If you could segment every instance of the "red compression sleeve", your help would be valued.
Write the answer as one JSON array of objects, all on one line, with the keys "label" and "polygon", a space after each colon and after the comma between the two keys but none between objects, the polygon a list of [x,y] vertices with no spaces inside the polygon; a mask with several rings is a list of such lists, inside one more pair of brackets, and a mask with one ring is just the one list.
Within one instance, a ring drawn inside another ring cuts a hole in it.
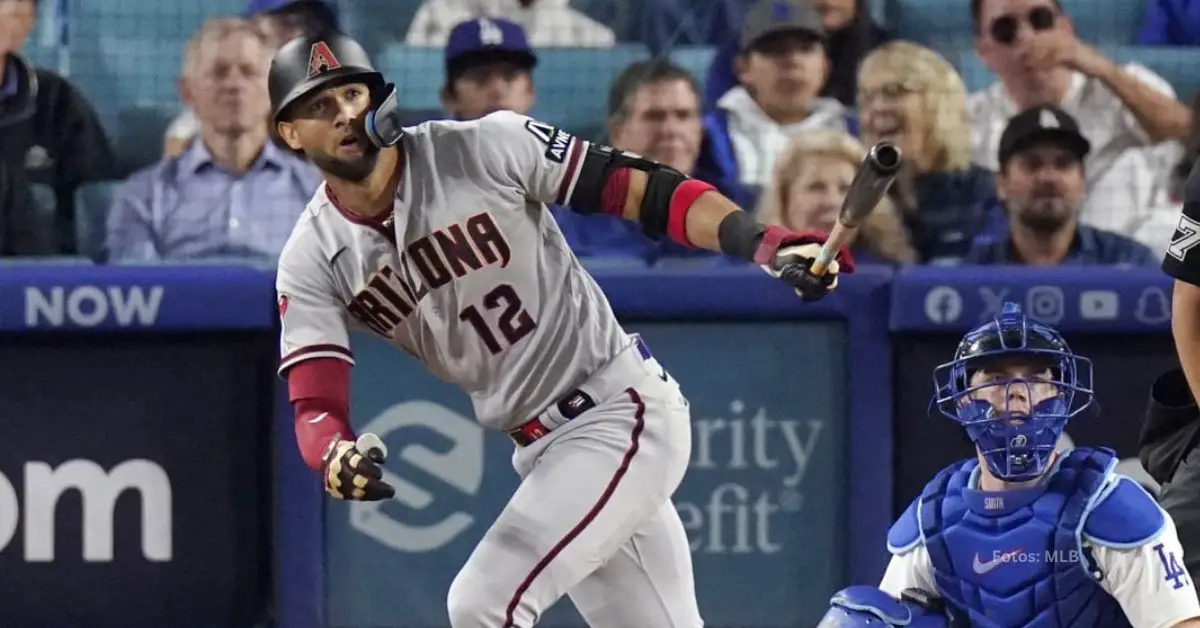
[{"label": "red compression sleeve", "polygon": [[601,194],[600,207],[603,213],[618,217],[623,217],[631,176],[631,168],[618,168],[609,175]]},{"label": "red compression sleeve", "polygon": [[287,371],[289,398],[295,410],[295,431],[300,452],[306,464],[315,471],[320,469],[322,457],[331,440],[337,438],[352,440],[356,438],[348,422],[349,408],[349,384],[351,365],[346,361],[335,358],[315,358],[297,363]]},{"label": "red compression sleeve", "polygon": [[689,247],[695,247],[686,236],[686,222],[687,214],[700,196],[709,191],[716,191],[715,187],[705,182],[694,179],[688,179],[678,186],[672,195],[668,211],[667,234],[672,240]]}]

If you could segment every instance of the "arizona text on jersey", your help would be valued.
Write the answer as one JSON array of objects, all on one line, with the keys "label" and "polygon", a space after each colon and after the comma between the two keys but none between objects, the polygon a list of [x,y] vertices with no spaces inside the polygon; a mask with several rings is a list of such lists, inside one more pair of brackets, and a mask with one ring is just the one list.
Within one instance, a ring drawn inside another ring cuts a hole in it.
[{"label": "arizona text on jersey", "polygon": [[535,415],[630,344],[600,289],[574,256],[545,204],[569,201],[587,142],[514,113],[500,112],[472,122],[430,122],[408,130],[402,141],[401,175],[392,212],[373,221],[344,210],[326,185],[321,187],[306,208],[280,258],[277,286],[282,306],[281,373],[305,358],[336,356],[351,362],[349,330],[368,331],[409,352],[440,378],[460,386],[472,396],[478,418],[483,425],[507,430]]}]

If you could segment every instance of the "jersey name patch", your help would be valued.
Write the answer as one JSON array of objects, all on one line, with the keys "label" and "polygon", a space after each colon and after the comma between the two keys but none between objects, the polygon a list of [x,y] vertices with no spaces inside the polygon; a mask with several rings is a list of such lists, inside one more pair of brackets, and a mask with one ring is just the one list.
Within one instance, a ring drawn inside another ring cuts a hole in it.
[{"label": "jersey name patch", "polygon": [[526,130],[536,137],[539,141],[547,147],[544,155],[547,160],[560,164],[565,162],[573,138],[571,134],[546,124],[529,119],[525,124]]}]

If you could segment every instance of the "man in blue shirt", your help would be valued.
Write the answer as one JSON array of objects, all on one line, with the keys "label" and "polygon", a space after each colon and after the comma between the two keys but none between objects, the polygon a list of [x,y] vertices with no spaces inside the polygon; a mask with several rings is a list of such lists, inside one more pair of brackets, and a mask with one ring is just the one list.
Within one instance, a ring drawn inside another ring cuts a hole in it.
[{"label": "man in blue shirt", "polygon": [[1156,266],[1158,261],[1149,248],[1125,236],[1079,224],[1079,212],[1086,194],[1084,159],[1091,148],[1074,118],[1057,107],[1047,106],[1028,109],[1011,118],[1002,135],[998,153],[1000,168],[996,181],[998,195],[1005,207],[1009,224],[1007,234],[1002,238],[976,241],[964,263],[986,265],[1012,264],[1034,266],[1097,264]]},{"label": "man in blue shirt", "polygon": [[185,152],[132,175],[117,192],[108,218],[106,247],[110,261],[122,262],[223,257],[275,258],[280,252],[296,221],[320,183],[319,173],[307,162],[269,141],[267,125],[263,124],[270,111],[267,77],[272,49],[263,34],[242,18],[227,18],[208,21],[187,45],[180,96],[196,111],[201,131]]}]

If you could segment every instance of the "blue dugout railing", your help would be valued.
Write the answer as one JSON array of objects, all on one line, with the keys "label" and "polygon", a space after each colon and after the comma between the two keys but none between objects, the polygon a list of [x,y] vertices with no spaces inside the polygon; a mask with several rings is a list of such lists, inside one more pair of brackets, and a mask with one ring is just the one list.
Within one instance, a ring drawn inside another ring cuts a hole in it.
[{"label": "blue dugout railing", "polygon": [[[597,267],[592,271],[629,330],[641,333],[690,396],[695,424],[692,467],[675,499],[693,548],[697,587],[706,620],[713,626],[807,626],[821,615],[831,592],[849,582],[875,582],[887,562],[883,541],[889,521],[907,496],[894,494],[896,470],[918,453],[893,448],[898,392],[892,390],[907,357],[895,351],[904,337],[927,337],[948,358],[955,338],[1011,299],[1070,334],[1105,337],[1148,336],[1169,344],[1170,281],[1156,270],[919,268],[901,273],[867,268],[844,280],[837,294],[817,304],[803,304],[787,288],[754,268],[683,268]],[[288,627],[445,625],[444,588],[516,483],[507,459],[511,447],[498,435],[479,436],[458,424],[471,418],[465,396],[427,376],[409,357],[372,338],[355,337],[357,365],[352,401],[357,427],[390,425],[391,472],[409,482],[419,499],[366,508],[329,502],[295,452],[290,413],[264,347],[274,347],[276,315],[270,271],[216,266],[100,267],[13,266],[0,273],[0,332],[22,347],[39,338],[64,354],[61,369],[74,369],[70,353],[78,345],[137,343],[114,358],[125,362],[181,341],[180,359],[209,347],[208,364],[221,364],[220,352],[255,344],[253,358],[230,353],[226,360],[249,361],[257,374],[247,386],[265,407],[274,407],[274,448],[259,452],[273,461],[254,478],[275,489],[270,555],[274,562],[274,612],[279,625]],[[137,508],[119,502],[112,512],[117,557],[105,565],[116,578],[136,576],[146,559],[135,541],[120,542],[142,528]],[[73,438],[6,453],[0,471],[9,478],[30,460],[64,461],[78,456]],[[189,456],[165,445],[161,436],[141,439],[129,456],[150,460]],[[212,487],[192,487],[179,472],[170,475],[176,504],[195,502],[182,488],[192,488],[220,501]],[[119,606],[131,626],[167,616],[131,603]],[[236,570],[242,558],[214,550],[193,559]],[[566,603],[545,617],[546,625],[582,625]],[[247,417],[218,417],[181,408],[176,421],[248,421]],[[169,382],[130,382],[125,394],[134,400]],[[40,567],[28,561],[9,561],[16,582]],[[163,573],[205,567],[180,563],[179,552],[159,566]],[[226,460],[213,473],[236,482],[237,463]],[[57,574],[68,583],[92,573],[81,567]],[[206,450],[196,447],[188,462],[202,469]],[[61,553],[82,542],[58,536]],[[17,604],[15,616],[47,617]],[[146,597],[146,592],[132,589],[106,596]],[[197,375],[197,383],[232,384]],[[187,345],[189,334],[208,340]],[[101,468],[121,462],[95,459]],[[437,420],[404,419],[417,413]],[[25,358],[11,352],[12,367]],[[17,399],[20,389],[0,389]],[[146,360],[167,360],[154,352]]]}]

